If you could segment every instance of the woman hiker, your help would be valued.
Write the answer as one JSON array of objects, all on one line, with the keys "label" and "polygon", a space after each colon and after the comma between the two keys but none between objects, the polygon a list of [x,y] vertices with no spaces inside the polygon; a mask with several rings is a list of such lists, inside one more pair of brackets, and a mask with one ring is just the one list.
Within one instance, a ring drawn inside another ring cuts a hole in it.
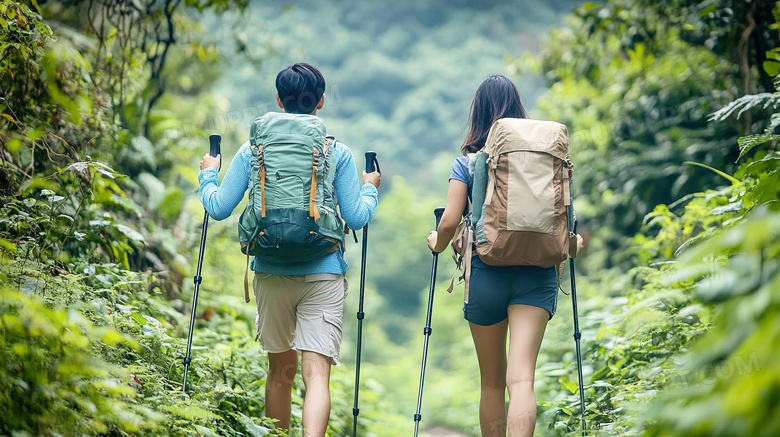
[{"label": "woman hiker", "polygon": [[[469,297],[464,307],[464,315],[469,324],[479,364],[481,387],[479,417],[481,433],[483,437],[519,437],[532,436],[536,421],[536,401],[533,386],[536,361],[546,326],[556,310],[558,284],[556,267],[545,268],[533,266],[489,266],[475,256],[472,260]],[[450,176],[446,207],[437,230],[428,235],[428,246],[435,252],[442,252],[452,239],[466,207],[472,182],[468,169],[468,153],[474,153],[484,149],[489,130],[495,121],[504,118],[527,118],[518,90],[510,80],[500,75],[493,75],[483,82],[477,90],[472,103],[467,134],[460,148],[463,155],[455,159]],[[507,410],[505,401],[505,393],[508,389],[510,400]],[[582,238],[578,236],[578,249],[582,246]],[[508,356],[506,344],[507,331],[509,335]]]}]

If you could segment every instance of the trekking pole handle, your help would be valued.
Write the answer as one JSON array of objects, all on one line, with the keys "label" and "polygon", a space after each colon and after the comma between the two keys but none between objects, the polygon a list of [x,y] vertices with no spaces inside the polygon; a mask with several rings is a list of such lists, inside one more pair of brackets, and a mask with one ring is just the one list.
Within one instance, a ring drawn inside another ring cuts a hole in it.
[{"label": "trekking pole handle", "polygon": [[[214,133],[209,136],[210,146],[210,150],[209,154],[213,157],[216,157],[221,154],[221,135]],[[220,162],[220,169],[221,167],[221,160]]]},{"label": "trekking pole handle", "polygon": [[445,209],[444,207],[438,207],[434,209],[435,221],[436,222],[435,229],[438,229],[439,224],[442,216]]},{"label": "trekking pole handle", "polygon": [[212,134],[209,136],[210,146],[210,150],[209,154],[214,157],[215,157],[221,153],[221,135],[217,134]]},{"label": "trekking pole handle", "polygon": [[368,151],[365,153],[366,165],[366,170],[365,170],[367,173],[371,173],[375,171],[376,152],[372,151]]},{"label": "trekking pole handle", "polygon": [[376,157],[377,153],[373,151],[368,151],[365,153],[366,165],[366,170],[365,168],[366,173],[371,173],[375,171],[379,171],[381,175],[381,170],[379,169],[379,165],[378,161]]}]

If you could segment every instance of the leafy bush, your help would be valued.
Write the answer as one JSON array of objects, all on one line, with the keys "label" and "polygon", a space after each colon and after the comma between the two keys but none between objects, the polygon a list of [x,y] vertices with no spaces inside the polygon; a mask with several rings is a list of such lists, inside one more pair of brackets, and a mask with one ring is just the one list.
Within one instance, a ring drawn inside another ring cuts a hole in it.
[{"label": "leafy bush", "polygon": [[[774,91],[769,75],[761,68],[768,49],[780,45],[772,14],[774,2],[713,1],[705,8],[699,1],[673,0],[658,2],[639,0],[611,0],[603,3],[586,2],[569,17],[565,28],[552,31],[540,57],[527,56],[510,65],[513,71],[542,70],[550,88],[538,101],[546,117],[563,122],[570,128],[572,161],[576,164],[574,193],[584,229],[592,229],[591,256],[583,262],[593,269],[616,266],[628,271],[634,262],[625,249],[631,245],[630,237],[641,230],[643,217],[660,204],[669,204],[689,194],[702,191],[710,186],[708,171],[689,163],[696,162],[731,173],[738,169],[734,162],[740,153],[733,145],[737,139],[767,125],[768,116],[757,108],[741,119],[709,123],[706,116],[743,94]],[[752,20],[751,39],[739,47],[731,37],[742,24]]]},{"label": "leafy bush", "polygon": [[[780,274],[780,211],[776,201],[780,196],[780,153],[770,150],[757,150],[732,177],[716,169],[717,179],[731,184],[720,189],[694,193],[668,206],[659,204],[645,219],[644,234],[654,233],[654,237],[637,234],[631,254],[638,264],[618,284],[630,290],[585,305],[587,313],[582,332],[590,331],[596,340],[588,341],[584,361],[590,369],[586,391],[586,418],[590,427],[604,435],[773,435],[780,427],[771,406],[776,400],[778,367],[774,364],[780,350],[772,340],[778,336],[776,320],[780,314],[777,297]],[[543,403],[551,428],[576,433],[579,422],[578,387],[567,376],[560,376],[560,385],[571,393],[567,399]],[[765,134],[772,145],[778,138],[770,127]],[[599,287],[608,288],[615,280],[607,278]],[[746,138],[739,138],[745,156]],[[725,109],[745,103],[739,100]],[[757,101],[749,96],[741,100]]]},{"label": "leafy bush", "polygon": [[[42,299],[28,291],[29,296],[4,286],[0,291],[0,333],[4,346],[0,351],[1,366],[0,395],[4,420],[0,424],[0,432],[7,434],[36,436],[49,434],[53,431],[84,435],[100,435],[114,429],[132,433],[140,432],[153,433],[164,416],[135,400],[137,392],[131,385],[132,377],[119,366],[109,363],[90,352],[92,348],[132,348],[137,346],[131,338],[112,328],[93,325],[77,308],[51,307]],[[35,280],[24,283],[23,290],[37,287]]]},{"label": "leafy bush", "polygon": [[[249,311],[236,312],[234,301],[203,296],[201,303],[206,309],[198,316],[193,343],[193,359],[188,377],[188,395],[183,395],[181,389],[187,317],[170,306],[153,284],[153,278],[123,270],[112,264],[90,265],[84,275],[51,276],[40,272],[38,263],[4,261],[0,266],[3,285],[0,306],[0,334],[6,346],[0,350],[0,409],[12,419],[2,423],[0,433],[25,432],[32,436],[51,433],[93,435],[121,432],[158,436],[162,428],[170,436],[203,435],[239,435],[264,436],[274,425],[262,417],[265,407],[263,391],[268,360],[246,327],[253,316]],[[351,382],[337,373],[332,383],[333,403],[329,435],[344,435],[351,426]],[[303,385],[299,375],[294,382],[293,426],[300,428]]]}]

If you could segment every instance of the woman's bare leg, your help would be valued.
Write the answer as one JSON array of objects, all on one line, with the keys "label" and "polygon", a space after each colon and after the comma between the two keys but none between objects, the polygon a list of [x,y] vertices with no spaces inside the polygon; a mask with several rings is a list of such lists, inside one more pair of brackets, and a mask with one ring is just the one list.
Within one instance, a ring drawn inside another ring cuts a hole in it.
[{"label": "woman's bare leg", "polygon": [[476,350],[480,371],[481,392],[480,397],[479,416],[481,433],[483,437],[506,437],[506,405],[505,401],[507,360],[506,351],[507,319],[496,324],[488,326],[482,326],[469,323]]},{"label": "woman's bare leg", "polygon": [[510,400],[507,416],[507,428],[509,437],[529,437],[533,435],[536,419],[536,400],[533,387],[536,362],[539,351],[549,316],[548,311],[542,308],[532,306],[515,304],[508,307],[510,340],[509,345],[508,366],[506,376],[506,382]]}]

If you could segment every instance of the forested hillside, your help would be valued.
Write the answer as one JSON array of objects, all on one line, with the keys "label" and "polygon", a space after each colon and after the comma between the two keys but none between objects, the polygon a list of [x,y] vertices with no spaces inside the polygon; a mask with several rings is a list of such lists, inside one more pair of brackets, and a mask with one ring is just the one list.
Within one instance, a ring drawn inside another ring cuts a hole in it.
[{"label": "forested hillside", "polygon": [[[260,67],[244,62],[225,61],[233,67],[222,76],[217,89],[229,101],[231,111],[241,110],[242,118],[236,126],[240,142],[246,139],[252,107],[259,113],[277,107],[273,98],[275,71],[298,59],[307,59],[322,69],[330,86],[326,95],[327,105],[322,114],[330,130],[361,155],[364,150],[376,150],[386,163],[385,172],[389,175],[400,174],[425,183],[436,181],[427,169],[439,151],[451,156],[461,139],[469,103],[477,86],[487,75],[504,70],[504,56],[510,53],[521,53],[538,49],[542,35],[575,3],[570,0],[555,0],[541,6],[532,1],[490,2],[432,0],[424,2],[405,0],[389,3],[352,0],[328,3],[305,0],[282,5],[260,2],[241,18],[240,33],[236,40],[222,39],[226,47],[240,46],[249,51],[267,50],[276,55],[264,60]],[[543,91],[543,84],[528,77],[522,81],[523,94],[530,103]],[[235,120],[233,113],[227,119]]]},{"label": "forested hillside", "polygon": [[[560,0],[541,7],[534,2],[497,2],[487,7],[479,2],[405,1],[389,3],[354,1],[336,2],[298,1],[286,5],[258,2],[236,20],[207,20],[205,25],[214,31],[220,46],[227,55],[218,62],[223,72],[214,90],[225,111],[194,121],[198,125],[224,132],[226,159],[247,139],[251,120],[262,113],[276,109],[274,81],[278,69],[304,58],[322,70],[328,84],[325,107],[320,113],[329,131],[352,148],[359,168],[364,167],[364,151],[377,151],[384,177],[383,192],[387,193],[377,214],[368,263],[384,267],[372,270],[368,283],[381,294],[382,306],[376,308],[392,316],[379,322],[394,341],[407,341],[409,320],[420,308],[419,292],[429,269],[427,252],[420,250],[412,235],[424,235],[430,227],[431,209],[445,196],[447,175],[462,138],[469,106],[477,86],[488,75],[503,71],[507,54],[537,51],[547,28],[556,24],[575,2]],[[518,81],[530,108],[545,86],[538,75],[529,74]],[[355,267],[360,261],[359,245],[348,246],[348,260]],[[246,62],[247,52],[251,58],[262,57],[259,62]],[[228,221],[229,233],[235,228],[235,221]],[[322,25],[307,26],[312,20]]]},{"label": "forested hillside", "polygon": [[[209,225],[187,393],[180,391],[203,209],[196,197],[198,160],[208,149],[208,133],[223,135],[223,170],[247,135],[251,119],[275,108],[273,79],[280,68],[298,60],[317,64],[329,82],[322,116],[329,130],[352,148],[360,171],[365,150],[377,150],[383,173],[379,207],[369,234],[359,435],[406,436],[412,433],[431,257],[424,240],[434,223],[432,209],[444,203],[449,171],[461,140],[472,95],[486,75],[503,72],[517,83],[532,117],[563,121],[570,131],[575,203],[587,250],[576,260],[588,435],[770,436],[779,434],[780,376],[780,206],[779,138],[780,3],[755,0],[607,0],[603,2],[547,1],[294,1],[284,4],[249,0],[9,1],[0,6],[0,338],[0,435],[267,435],[272,425],[264,416],[267,360],[254,338],[254,305],[242,301],[244,259],[236,243],[236,217]],[[478,369],[458,287],[451,296],[444,292],[453,266],[445,253],[441,256],[421,424],[426,435],[478,435]],[[562,293],[542,346],[535,385],[539,408],[536,435],[579,435],[581,427],[570,296]],[[347,244],[351,288],[345,313],[341,364],[333,369],[330,436],[351,435],[360,244]],[[293,425],[300,426],[303,383],[297,378],[293,389]]]}]

